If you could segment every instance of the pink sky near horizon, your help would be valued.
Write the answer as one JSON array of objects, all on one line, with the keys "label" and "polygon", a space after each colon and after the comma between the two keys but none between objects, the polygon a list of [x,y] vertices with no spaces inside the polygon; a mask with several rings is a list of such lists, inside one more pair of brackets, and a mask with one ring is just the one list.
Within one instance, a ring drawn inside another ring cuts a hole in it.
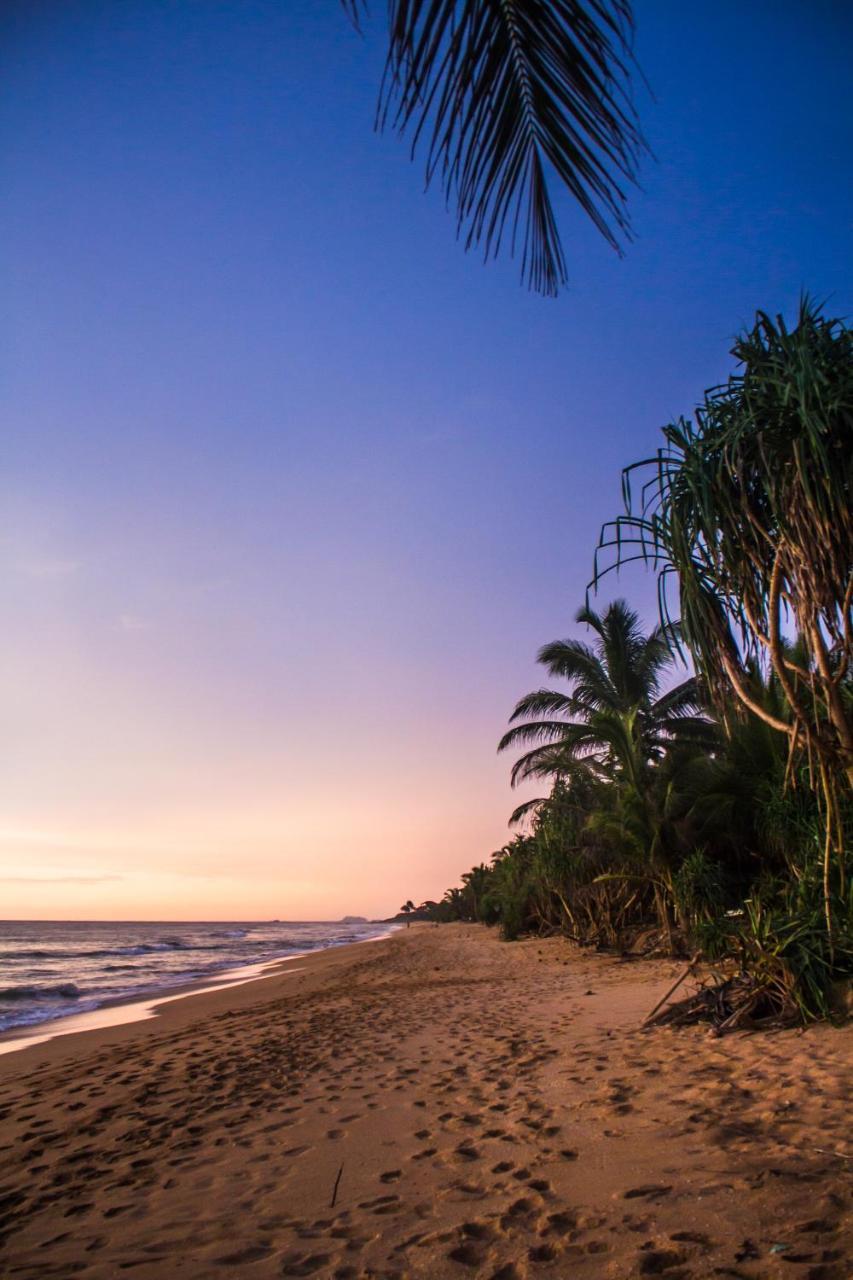
[{"label": "pink sky near horizon", "polygon": [[[104,537],[98,516],[69,513],[63,506],[7,501],[17,533],[0,547],[0,587],[9,606],[0,692],[7,719],[3,817],[0,823],[0,919],[334,919],[346,914],[386,917],[408,898],[438,897],[464,870],[510,838],[505,824],[514,800],[508,784],[509,761],[494,754],[502,724],[494,692],[496,669],[508,664],[498,648],[478,671],[466,673],[470,650],[451,656],[440,638],[414,635],[428,611],[449,630],[464,614],[456,587],[447,581],[418,606],[416,582],[408,593],[404,652],[394,652],[403,638],[389,623],[383,594],[353,610],[336,570],[297,577],[284,551],[270,551],[254,585],[235,582],[206,580],[181,528],[132,547],[126,532]],[[377,560],[363,572],[374,580],[388,571]],[[511,676],[505,671],[507,701],[517,696]],[[298,606],[272,597],[289,591],[298,596]],[[497,625],[504,606],[496,602],[495,615],[484,627]],[[413,680],[414,645],[421,645]]]}]

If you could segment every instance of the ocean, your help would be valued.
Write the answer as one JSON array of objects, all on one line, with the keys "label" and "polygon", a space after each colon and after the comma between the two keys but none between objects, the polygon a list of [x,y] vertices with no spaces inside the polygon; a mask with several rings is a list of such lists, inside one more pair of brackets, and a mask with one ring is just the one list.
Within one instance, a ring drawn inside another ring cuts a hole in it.
[{"label": "ocean", "polygon": [[34,922],[0,921],[0,1031],[42,1023],[68,1015],[91,1011],[109,1002],[155,995],[174,987],[222,975],[226,971],[269,962],[298,954],[383,936],[389,932],[391,926],[379,923],[267,922],[164,923],[96,922]]}]

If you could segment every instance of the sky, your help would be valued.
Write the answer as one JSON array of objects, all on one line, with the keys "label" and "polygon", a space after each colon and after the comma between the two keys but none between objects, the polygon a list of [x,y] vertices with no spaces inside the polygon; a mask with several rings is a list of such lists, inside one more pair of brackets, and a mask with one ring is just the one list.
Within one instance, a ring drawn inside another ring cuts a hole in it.
[{"label": "sky", "polygon": [[[389,915],[407,898],[435,897],[509,838],[509,761],[494,749],[516,699],[540,682],[534,655],[544,641],[575,634],[600,524],[620,511],[620,468],[657,447],[659,429],[731,371],[730,340],[759,308],[792,316],[802,289],[850,316],[853,119],[848,81],[853,11],[845,2],[637,1],[638,110],[652,150],[629,205],[636,238],[620,259],[563,196],[556,200],[571,282],[556,301],[527,293],[510,258],[486,265],[456,241],[454,223],[399,139],[372,130],[384,49],[383,4],[357,36],[335,0],[8,0],[0,14],[0,269],[4,301],[0,323],[0,655],[0,918],[307,919]],[[638,570],[611,582],[597,604],[622,593],[653,623],[654,584]]]}]

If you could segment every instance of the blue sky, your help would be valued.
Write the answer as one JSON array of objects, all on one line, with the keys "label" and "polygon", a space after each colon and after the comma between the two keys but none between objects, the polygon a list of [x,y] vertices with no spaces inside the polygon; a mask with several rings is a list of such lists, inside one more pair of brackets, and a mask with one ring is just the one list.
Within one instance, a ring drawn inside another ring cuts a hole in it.
[{"label": "blue sky", "polygon": [[[487,266],[455,242],[453,221],[399,141],[371,129],[384,48],[381,4],[359,38],[335,2],[44,2],[7,4],[0,19],[4,199],[0,213],[0,259],[6,299],[2,329],[4,658],[3,697],[9,716],[0,786],[8,827],[0,839],[8,875],[33,868],[45,890],[9,890],[10,915],[201,915],[320,915],[391,910],[403,897],[436,894],[505,839],[508,763],[493,753],[513,701],[539,679],[532,660],[539,643],[573,631],[600,523],[618,511],[620,467],[655,448],[658,428],[730,371],[729,338],[759,307],[792,315],[801,289],[850,314],[851,113],[848,81],[853,13],[845,3],[638,3],[636,53],[652,92],[637,86],[637,105],[652,151],[630,204],[636,238],[620,260],[561,196],[557,202],[571,282],[556,302],[526,293],[508,257]],[[653,585],[633,573],[619,587],[652,619]],[[56,887],[70,876],[104,875],[102,896],[91,883]]]}]

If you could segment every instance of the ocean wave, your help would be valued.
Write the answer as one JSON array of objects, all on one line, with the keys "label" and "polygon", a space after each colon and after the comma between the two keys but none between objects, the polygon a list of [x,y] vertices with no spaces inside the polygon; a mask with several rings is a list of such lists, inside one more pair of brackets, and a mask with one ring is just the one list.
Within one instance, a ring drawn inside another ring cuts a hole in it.
[{"label": "ocean wave", "polygon": [[79,1013],[92,1011],[98,1007],[98,1003],[94,1001],[83,1001],[82,1003],[63,1008],[55,1006],[46,1006],[17,1009],[13,1012],[0,1013],[0,1032],[11,1032],[17,1029],[23,1030],[44,1023],[50,1023]]},{"label": "ocean wave", "polygon": [[32,959],[73,960],[105,959],[113,957],[126,957],[175,951],[197,951],[215,949],[215,946],[193,944],[180,938],[164,937],[158,941],[111,948],[102,948],[83,950],[51,950],[37,949],[5,952],[2,957],[6,962]]},{"label": "ocean wave", "polygon": [[375,925],[343,926],[339,923],[284,923],[270,929],[268,922],[245,926],[218,922],[183,926],[180,933],[170,932],[167,924],[146,928],[117,924],[108,930],[95,924],[86,932],[82,926],[52,935],[48,927],[43,934],[4,936],[0,924],[0,1031],[43,1022],[97,1008],[106,1001],[146,998],[171,988],[228,975],[228,971],[308,953],[378,934]]},{"label": "ocean wave", "polygon": [[0,990],[0,1001],[12,1002],[17,1001],[36,1000],[77,999],[82,993],[74,983],[69,982],[50,986],[40,986],[29,984],[13,986]]}]

